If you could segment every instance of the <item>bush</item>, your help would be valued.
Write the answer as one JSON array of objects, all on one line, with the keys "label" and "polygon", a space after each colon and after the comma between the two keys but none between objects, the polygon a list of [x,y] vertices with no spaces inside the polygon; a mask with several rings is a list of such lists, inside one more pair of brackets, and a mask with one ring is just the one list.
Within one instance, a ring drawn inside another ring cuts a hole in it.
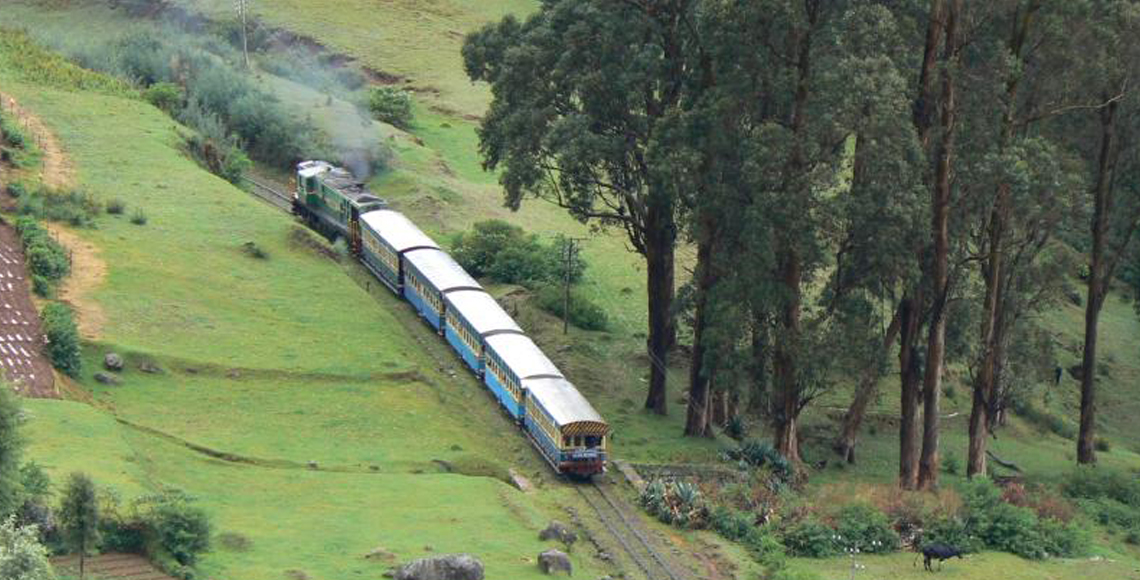
[{"label": "bush", "polygon": [[680,527],[697,529],[705,527],[708,521],[709,511],[702,493],[694,484],[656,479],[647,485],[640,498],[640,502],[647,511],[662,522]]},{"label": "bush", "polygon": [[49,357],[56,368],[71,377],[78,377],[82,368],[82,361],[80,355],[79,335],[72,311],[68,306],[60,303],[52,303],[45,306],[41,314],[44,331],[48,341],[47,349]]},{"label": "bush", "polygon": [[[602,331],[608,329],[608,316],[602,308],[581,295],[577,290],[573,289],[570,294],[568,320],[576,327],[587,330]],[[536,297],[540,308],[558,317],[562,317],[566,306],[565,295],[565,290],[555,285],[547,285],[538,290]]]},{"label": "bush", "polygon": [[120,199],[116,198],[107,202],[106,207],[106,213],[114,215],[120,215],[125,212],[126,204]]},{"label": "bush", "polygon": [[254,242],[249,241],[242,244],[242,251],[247,255],[253,258],[263,260],[268,259],[269,253]]},{"label": "bush", "polygon": [[170,82],[157,82],[149,87],[143,92],[143,96],[146,101],[158,108],[171,115],[175,114],[182,106],[184,96],[182,88],[178,85]]},{"label": "bush", "polygon": [[50,297],[54,295],[55,284],[70,272],[70,261],[65,249],[33,218],[25,216],[17,219],[16,230],[21,239],[32,280],[34,293],[44,297]]},{"label": "bush", "polygon": [[93,225],[93,220],[102,210],[101,205],[95,197],[79,190],[63,191],[57,191],[42,186],[34,190],[27,191],[19,200],[17,210],[20,215],[31,216],[51,221],[64,222],[76,227],[88,227]]},{"label": "bush", "polygon": [[1042,430],[1053,433],[1065,439],[1075,440],[1077,436],[1077,427],[1073,424],[1057,414],[1040,409],[1031,403],[1016,401],[1013,406],[1014,412]]},{"label": "bush", "polygon": [[826,558],[840,554],[842,550],[837,533],[832,528],[813,518],[808,518],[793,525],[783,533],[783,542],[791,555],[800,557],[819,558]]},{"label": "bush", "polygon": [[381,86],[372,88],[369,94],[369,109],[376,118],[382,121],[401,128],[408,128],[413,119],[411,94],[398,88]]},{"label": "bush", "polygon": [[957,517],[946,517],[936,520],[924,530],[921,539],[921,546],[925,547],[935,544],[940,544],[955,547],[966,552],[975,552],[980,550],[984,547],[982,543],[977,537],[970,534],[964,521]]},{"label": "bush", "polygon": [[871,553],[886,553],[895,551],[899,548],[900,542],[899,536],[891,526],[885,514],[869,505],[863,504],[855,504],[844,507],[838,514],[836,527],[839,537],[839,541],[845,548]]},{"label": "bush", "polygon": [[183,566],[192,566],[196,563],[197,557],[208,549],[211,525],[205,512],[182,497],[167,495],[156,501],[144,515],[143,519],[154,533],[159,546]]},{"label": "bush", "polygon": [[1074,523],[1065,524],[1051,518],[1039,518],[1032,509],[1013,505],[1002,500],[1002,491],[989,480],[977,478],[967,484],[964,495],[967,530],[988,548],[1012,553],[1026,558],[1037,559],[1060,555],[1066,556],[1075,555],[1086,549],[1089,541],[1087,532]]},{"label": "bush", "polygon": [[1107,498],[1131,506],[1140,506],[1140,481],[1126,472],[1099,467],[1079,467],[1065,474],[1062,480],[1061,487],[1063,493],[1069,497],[1079,499],[1090,499]]},{"label": "bush", "polygon": [[751,469],[763,467],[769,467],[781,480],[786,481],[792,476],[791,464],[772,446],[766,442],[755,440],[748,440],[739,444],[737,448],[728,450],[723,453],[723,457],[727,460],[734,461],[743,469]]},{"label": "bush", "polygon": [[[565,258],[566,244],[571,243],[564,238],[558,238],[549,246],[543,245],[535,235],[526,233],[523,229],[501,220],[489,220],[476,223],[471,231],[459,234],[452,245],[452,256],[474,277],[488,277],[498,282],[516,284],[537,288],[542,282],[563,281],[567,278]],[[570,264],[569,278],[571,283],[581,281],[586,265],[580,254],[575,254]]]},{"label": "bush", "polygon": [[12,197],[17,199],[23,196],[27,193],[27,186],[20,182],[13,182],[8,184],[6,189],[8,194]]},{"label": "bush", "polygon": [[947,451],[942,460],[942,471],[951,475],[957,475],[960,471],[961,467],[961,463],[955,452]]},{"label": "bush", "polygon": [[145,225],[148,221],[146,214],[140,209],[136,209],[132,214],[130,220],[131,223],[137,225]]}]

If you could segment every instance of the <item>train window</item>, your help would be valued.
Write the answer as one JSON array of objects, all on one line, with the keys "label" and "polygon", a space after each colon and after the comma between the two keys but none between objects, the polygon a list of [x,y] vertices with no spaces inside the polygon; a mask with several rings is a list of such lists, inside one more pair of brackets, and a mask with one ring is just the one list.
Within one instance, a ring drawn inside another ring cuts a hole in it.
[{"label": "train window", "polygon": [[571,445],[571,438],[569,437],[564,436],[563,439],[563,447],[570,447]]}]

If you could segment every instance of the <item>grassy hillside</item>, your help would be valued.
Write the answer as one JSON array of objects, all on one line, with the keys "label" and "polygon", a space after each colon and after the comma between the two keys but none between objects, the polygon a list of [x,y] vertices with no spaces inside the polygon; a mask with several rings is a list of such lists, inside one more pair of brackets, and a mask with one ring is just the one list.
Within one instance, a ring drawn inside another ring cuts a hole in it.
[{"label": "grassy hillside", "polygon": [[[74,232],[97,245],[109,275],[93,295],[107,316],[100,338],[88,346],[87,369],[94,369],[105,351],[125,352],[129,362],[122,387],[100,388],[87,377],[80,382],[94,397],[95,407],[71,402],[29,401],[31,456],[45,465],[57,480],[71,470],[86,470],[126,498],[162,487],[178,487],[200,497],[221,531],[251,538],[251,550],[233,554],[219,547],[203,563],[211,577],[276,578],[293,568],[317,578],[340,578],[355,573],[378,574],[385,566],[363,560],[364,554],[380,545],[403,561],[430,552],[468,550],[484,557],[491,577],[531,578],[538,575],[532,559],[544,546],[535,537],[540,526],[559,513],[553,506],[561,492],[527,496],[501,481],[508,460],[526,472],[541,472],[541,463],[520,438],[501,436],[513,430],[470,376],[446,372],[459,367],[430,332],[394,299],[356,284],[340,266],[307,245],[295,243],[294,224],[276,211],[200,169],[179,150],[178,128],[159,110],[128,96],[54,88],[33,79],[9,54],[0,56],[0,88],[43,119],[58,136],[77,168],[78,186],[104,200],[116,198],[150,216],[144,227],[119,217],[101,216],[97,228]],[[268,260],[255,260],[239,250],[245,241],[254,241],[269,253]],[[161,374],[145,374],[136,369],[143,360],[160,367]],[[575,564],[588,572],[592,563],[579,559]],[[210,456],[225,452],[232,462]],[[441,473],[444,463],[457,474]]]}]

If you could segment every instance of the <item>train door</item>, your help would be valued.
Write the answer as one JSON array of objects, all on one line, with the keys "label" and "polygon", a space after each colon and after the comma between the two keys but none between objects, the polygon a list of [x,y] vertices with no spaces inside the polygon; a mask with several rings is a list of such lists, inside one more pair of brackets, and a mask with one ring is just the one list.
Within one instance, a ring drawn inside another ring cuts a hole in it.
[{"label": "train door", "polygon": [[349,230],[350,246],[353,254],[359,256],[362,252],[362,235],[358,208],[352,205],[350,209]]}]

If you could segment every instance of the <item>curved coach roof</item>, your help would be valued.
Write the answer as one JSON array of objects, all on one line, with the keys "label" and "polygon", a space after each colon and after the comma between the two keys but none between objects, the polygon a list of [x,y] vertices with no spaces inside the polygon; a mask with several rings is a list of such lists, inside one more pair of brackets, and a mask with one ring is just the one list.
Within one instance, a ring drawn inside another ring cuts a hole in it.
[{"label": "curved coach roof", "polygon": [[553,363],[529,337],[521,334],[498,334],[485,338],[486,345],[494,350],[505,365],[521,380],[529,377],[548,376],[562,377],[563,375]]},{"label": "curved coach roof", "polygon": [[513,332],[521,334],[522,330],[512,318],[508,315],[491,295],[481,290],[457,290],[446,295],[446,300],[457,313],[473,327],[476,333],[483,335],[493,332]]},{"label": "curved coach roof", "polygon": [[559,427],[574,423],[589,423],[598,424],[596,430],[607,430],[604,420],[588,401],[570,382],[562,378],[544,378],[524,380],[522,387],[528,391],[528,396],[535,398],[551,416]]},{"label": "curved coach roof", "polygon": [[429,283],[441,292],[458,289],[481,289],[482,287],[456,262],[445,252],[437,248],[431,248],[408,252],[403,258],[418,270]]},{"label": "curved coach roof", "polygon": [[371,211],[363,214],[361,219],[366,225],[370,229],[399,253],[415,248],[430,248],[439,249],[438,245],[409,219],[399,212],[387,209]]}]

